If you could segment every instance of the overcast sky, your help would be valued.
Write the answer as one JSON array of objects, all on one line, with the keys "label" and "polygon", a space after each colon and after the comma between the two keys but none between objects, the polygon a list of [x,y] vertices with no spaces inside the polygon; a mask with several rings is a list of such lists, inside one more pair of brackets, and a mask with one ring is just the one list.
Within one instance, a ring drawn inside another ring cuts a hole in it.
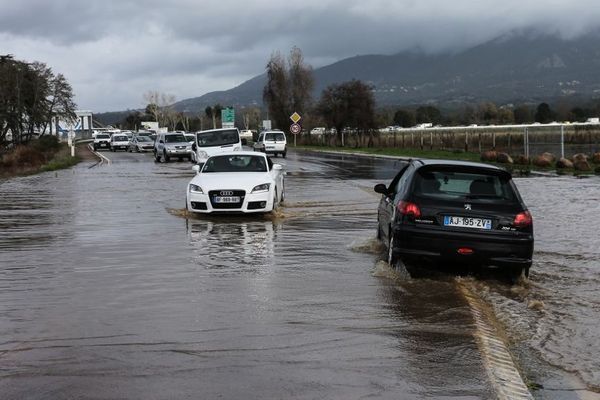
[{"label": "overcast sky", "polygon": [[152,89],[175,95],[177,100],[198,96],[214,90],[227,90],[262,72],[272,52],[278,50],[286,55],[294,44],[303,50],[306,61],[316,68],[347,57],[365,54],[393,54],[416,46],[428,52],[453,51],[489,40],[510,31],[531,28],[546,32],[557,32],[565,37],[573,37],[596,28],[600,23],[598,0],[405,0],[302,0],[295,2],[220,0],[114,0],[0,0],[0,54],[12,54],[19,60],[44,62],[56,72],[63,73],[73,86],[79,108],[102,112],[144,107],[143,94]]}]

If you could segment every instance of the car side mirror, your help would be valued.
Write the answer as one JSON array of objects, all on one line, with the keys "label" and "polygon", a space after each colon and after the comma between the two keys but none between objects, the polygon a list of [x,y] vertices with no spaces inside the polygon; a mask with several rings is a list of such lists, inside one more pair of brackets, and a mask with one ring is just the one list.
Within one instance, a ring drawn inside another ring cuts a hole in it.
[{"label": "car side mirror", "polygon": [[163,143],[164,145],[164,141],[163,140],[159,140],[159,143]]},{"label": "car side mirror", "polygon": [[385,195],[389,195],[388,190],[385,184],[376,184],[374,188],[375,193],[379,193]]},{"label": "car side mirror", "polygon": [[195,143],[192,144],[192,148],[195,152],[197,149],[197,147]]},{"label": "car side mirror", "polygon": [[193,171],[197,174],[201,173],[200,172],[200,165],[194,165],[192,168]]},{"label": "car side mirror", "polygon": [[283,168],[281,164],[273,164],[273,170],[282,170]]}]

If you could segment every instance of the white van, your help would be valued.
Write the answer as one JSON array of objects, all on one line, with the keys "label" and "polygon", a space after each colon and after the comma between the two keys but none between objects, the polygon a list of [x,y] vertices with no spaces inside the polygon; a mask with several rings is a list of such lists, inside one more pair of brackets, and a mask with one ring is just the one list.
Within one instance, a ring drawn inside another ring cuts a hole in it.
[{"label": "white van", "polygon": [[283,131],[277,130],[270,130],[261,132],[258,138],[253,147],[255,151],[259,151],[263,152],[267,154],[272,154],[276,156],[280,153],[285,159],[287,151],[287,144],[286,137]]},{"label": "white van", "polygon": [[195,133],[195,142],[192,147],[192,161],[198,164],[204,163],[208,157],[220,153],[230,151],[242,151],[242,145],[239,132],[237,128],[223,128],[221,129],[216,129],[201,131]]}]

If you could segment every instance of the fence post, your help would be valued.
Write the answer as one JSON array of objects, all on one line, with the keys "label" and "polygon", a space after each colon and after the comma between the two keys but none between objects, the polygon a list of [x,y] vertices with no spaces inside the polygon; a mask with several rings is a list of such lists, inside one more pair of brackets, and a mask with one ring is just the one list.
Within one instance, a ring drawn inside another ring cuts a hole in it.
[{"label": "fence post", "polygon": [[433,150],[433,132],[430,132],[430,150]]},{"label": "fence post", "polygon": [[563,158],[565,157],[564,150],[564,125],[561,125],[561,158]]},{"label": "fence post", "polygon": [[420,149],[423,150],[424,143],[423,140],[423,133],[421,130],[420,135]]},{"label": "fence post", "polygon": [[528,159],[529,157],[529,143],[528,128],[525,128],[524,133],[524,149],[525,155]]},{"label": "fence post", "polygon": [[492,134],[492,150],[496,150],[496,135],[494,131]]},{"label": "fence post", "polygon": [[468,141],[469,135],[468,131],[465,131],[465,152],[468,152],[468,145],[469,147]]}]

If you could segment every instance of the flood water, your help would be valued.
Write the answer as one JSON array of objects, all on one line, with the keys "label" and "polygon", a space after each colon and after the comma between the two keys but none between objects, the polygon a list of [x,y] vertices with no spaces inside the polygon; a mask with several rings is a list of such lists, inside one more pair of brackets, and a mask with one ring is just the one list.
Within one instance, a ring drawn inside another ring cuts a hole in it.
[{"label": "flood water", "polygon": [[[155,164],[149,155],[119,153],[112,164],[93,168],[83,164],[71,170],[0,181],[0,399],[115,398],[140,399],[187,398],[424,398],[477,399],[494,397],[475,339],[473,317],[452,276],[400,280],[379,271],[381,254],[374,238],[378,197],[371,191],[374,183],[389,181],[399,166],[395,161],[290,153],[283,162],[287,169],[285,207],[274,216],[246,218],[186,218],[183,211],[186,183],[193,177],[188,163]],[[518,178],[517,183],[535,218],[536,250],[530,285],[513,288],[492,279],[466,279],[467,284],[493,307],[509,336],[524,373],[537,383],[567,387],[571,375],[589,391],[600,388],[599,336],[600,300],[597,289],[600,278],[600,252],[595,227],[600,225],[598,179],[553,178]],[[552,390],[546,385],[542,398],[572,399],[572,391]]]}]

